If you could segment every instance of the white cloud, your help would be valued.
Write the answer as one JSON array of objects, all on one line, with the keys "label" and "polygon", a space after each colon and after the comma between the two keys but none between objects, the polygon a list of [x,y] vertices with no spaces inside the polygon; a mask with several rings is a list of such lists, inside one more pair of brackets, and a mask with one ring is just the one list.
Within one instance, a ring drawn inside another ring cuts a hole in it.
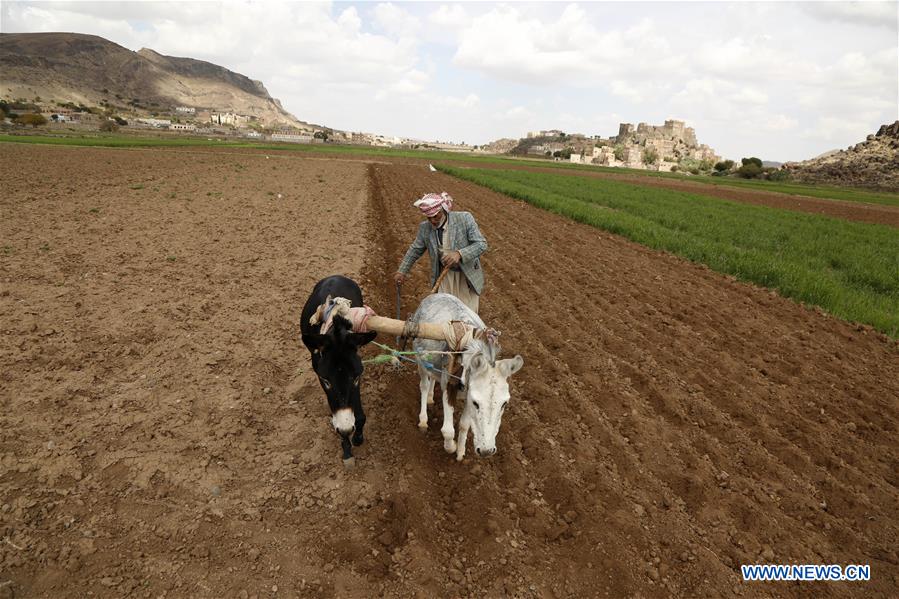
[{"label": "white cloud", "polygon": [[750,87],[746,87],[734,93],[731,97],[732,100],[737,103],[763,105],[768,103],[768,95],[760,90]]},{"label": "white cloud", "polygon": [[569,75],[583,72],[581,57],[573,48],[564,43],[563,36],[556,35],[557,28],[547,28],[538,20],[525,18],[515,7],[501,6],[471,20],[471,24],[460,35],[460,43],[453,60],[454,64],[463,67],[482,71],[499,78],[531,82],[535,77],[545,82],[562,79]]},{"label": "white cloud", "polygon": [[516,106],[504,112],[502,115],[505,118],[511,118],[515,119],[530,118],[534,116],[534,113],[522,106]]},{"label": "white cloud", "polygon": [[374,24],[381,30],[394,37],[416,38],[420,35],[422,28],[421,21],[416,17],[394,4],[390,3],[378,3],[373,10],[374,18]]},{"label": "white cloud", "polygon": [[761,126],[764,130],[772,132],[778,132],[790,130],[796,128],[800,124],[798,120],[782,114],[776,114],[774,115],[770,115],[763,119],[761,123]]},{"label": "white cloud", "polygon": [[[442,5],[435,11],[428,15],[429,22],[437,26],[442,30],[457,30],[463,27],[469,23],[470,17],[462,5],[455,4],[450,6]],[[435,38],[439,39],[441,36],[439,30]]]},{"label": "white cloud", "polygon": [[843,147],[863,141],[864,137],[860,138],[858,132],[870,130],[870,124],[863,119],[840,117],[824,116],[816,119],[813,125],[800,133],[803,139],[825,141],[839,147]]},{"label": "white cloud", "polygon": [[799,4],[801,10],[815,18],[827,21],[847,22],[869,27],[877,27],[894,28],[897,21],[897,12],[899,5],[895,2],[886,2],[868,1],[856,2],[803,2]]},{"label": "white cloud", "polygon": [[4,2],[0,7],[2,11],[2,33],[23,32],[45,32],[70,31],[90,33],[115,41],[127,39],[142,39],[142,34],[136,30],[125,20],[98,18],[84,13],[65,10],[57,10],[38,4],[24,4]]}]

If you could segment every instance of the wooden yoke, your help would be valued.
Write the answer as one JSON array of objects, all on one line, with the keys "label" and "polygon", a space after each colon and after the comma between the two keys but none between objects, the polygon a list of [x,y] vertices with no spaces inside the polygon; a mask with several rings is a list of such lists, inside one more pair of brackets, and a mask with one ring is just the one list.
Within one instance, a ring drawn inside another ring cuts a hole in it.
[{"label": "wooden yoke", "polygon": [[[369,330],[394,336],[401,336],[409,338],[422,338],[446,342],[456,351],[460,350],[464,338],[482,338],[483,332],[457,320],[450,323],[421,323],[390,318],[376,315],[369,307],[349,308],[349,301],[343,298],[329,299],[330,304],[323,304],[310,319],[310,323],[317,324],[325,320],[329,322],[332,317],[338,315],[353,323],[354,330],[361,331]],[[331,310],[335,311],[330,315]]]},{"label": "wooden yoke", "polygon": [[413,324],[406,321],[374,315],[367,319],[366,325],[369,330],[387,334],[393,336],[416,337],[430,339],[440,341],[445,341],[445,337],[443,328],[443,324],[431,323],[421,323]]}]

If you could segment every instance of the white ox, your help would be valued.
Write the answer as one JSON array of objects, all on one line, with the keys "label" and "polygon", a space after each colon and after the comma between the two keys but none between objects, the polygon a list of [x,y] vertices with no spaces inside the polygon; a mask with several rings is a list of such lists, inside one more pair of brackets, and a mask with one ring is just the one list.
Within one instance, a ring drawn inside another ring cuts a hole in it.
[{"label": "white ox", "polygon": [[[473,431],[473,445],[478,456],[484,457],[496,454],[496,436],[499,430],[503,413],[510,398],[508,378],[523,367],[523,358],[519,355],[509,359],[498,360],[499,346],[496,342],[472,338],[467,344],[462,355],[462,381],[465,387],[465,402],[459,424],[458,441],[454,440],[453,409],[448,393],[449,377],[446,371],[449,360],[447,354],[428,354],[428,352],[445,352],[451,350],[446,342],[416,337],[413,347],[418,354],[418,366],[420,377],[421,403],[418,425],[422,431],[427,429],[427,405],[432,404],[435,385],[439,376],[443,398],[443,425],[441,429],[445,450],[449,453],[455,452],[458,462],[464,458],[469,430]],[[409,321],[417,323],[461,321],[479,330],[487,329],[482,320],[456,297],[448,294],[433,294],[424,299]],[[432,367],[444,372],[435,373]]]}]

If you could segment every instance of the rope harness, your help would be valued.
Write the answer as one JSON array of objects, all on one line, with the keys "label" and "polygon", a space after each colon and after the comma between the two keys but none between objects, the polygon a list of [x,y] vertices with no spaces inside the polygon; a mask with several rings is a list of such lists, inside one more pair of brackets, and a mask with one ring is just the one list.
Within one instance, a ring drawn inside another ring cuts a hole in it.
[{"label": "rope harness", "polygon": [[[461,360],[457,359],[457,355],[465,353],[464,349],[474,340],[478,340],[490,347],[496,347],[500,333],[493,328],[477,329],[471,324],[460,321],[452,321],[442,324],[442,335],[450,351],[404,351],[406,339],[420,336],[420,323],[407,320],[403,322],[401,350],[396,350],[386,345],[373,342],[387,353],[363,361],[363,363],[379,363],[405,361],[420,364],[428,371],[447,375],[451,380],[448,385],[449,398],[454,399],[460,385],[464,386]],[[367,325],[369,318],[377,314],[368,306],[352,307],[349,300],[342,298],[329,298],[319,307],[310,319],[310,324],[321,324],[320,330],[323,335],[331,328],[335,317],[340,316],[351,323],[353,332],[362,333],[369,331]],[[447,370],[440,369],[421,357],[430,355],[449,355]],[[487,358],[493,361],[494,352],[490,352]],[[415,355],[417,359],[409,358]]]},{"label": "rope harness", "polygon": [[385,345],[373,341],[373,343],[387,352],[370,359],[363,360],[363,364],[377,364],[399,360],[421,365],[428,371],[447,375],[449,377],[458,379],[461,383],[461,377],[456,376],[445,370],[438,368],[425,360],[410,359],[408,356],[412,355],[417,356],[444,355],[463,352],[433,351],[424,352],[408,351],[399,351]]}]

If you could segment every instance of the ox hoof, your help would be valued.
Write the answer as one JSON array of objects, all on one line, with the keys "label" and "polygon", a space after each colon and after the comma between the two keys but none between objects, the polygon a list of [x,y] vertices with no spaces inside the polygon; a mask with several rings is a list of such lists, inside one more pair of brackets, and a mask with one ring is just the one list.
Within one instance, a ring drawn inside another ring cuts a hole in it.
[{"label": "ox hoof", "polygon": [[426,403],[429,406],[433,406],[435,403],[433,398],[429,398]]},{"label": "ox hoof", "polygon": [[354,435],[352,438],[352,444],[357,447],[362,445],[364,442],[364,437],[361,435]]},{"label": "ox hoof", "polygon": [[447,453],[455,453],[457,448],[455,440],[444,440],[444,448]]},{"label": "ox hoof", "polygon": [[456,461],[458,462],[462,462],[464,458],[464,454],[458,453],[457,453],[456,457]]},{"label": "ox hoof", "polygon": [[351,469],[355,468],[356,462],[355,457],[349,457],[351,458],[347,458],[343,459],[343,465],[345,469]]},{"label": "ox hoof", "polygon": [[421,432],[427,432],[428,425],[427,421],[421,421],[418,423],[418,427]]}]

